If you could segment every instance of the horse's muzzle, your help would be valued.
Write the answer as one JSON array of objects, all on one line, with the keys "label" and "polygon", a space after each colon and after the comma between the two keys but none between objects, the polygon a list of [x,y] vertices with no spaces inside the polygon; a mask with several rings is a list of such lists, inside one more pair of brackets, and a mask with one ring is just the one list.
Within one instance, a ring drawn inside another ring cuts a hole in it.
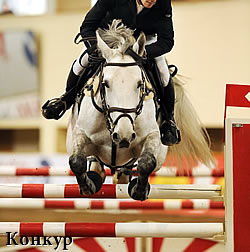
[{"label": "horse's muzzle", "polygon": [[129,148],[131,142],[136,138],[136,134],[134,133],[132,133],[131,137],[129,139],[125,138],[121,139],[118,133],[116,132],[112,134],[112,139],[119,147],[120,148]]},{"label": "horse's muzzle", "polygon": [[122,140],[119,144],[119,148],[128,148],[130,144],[129,141],[125,140]]}]

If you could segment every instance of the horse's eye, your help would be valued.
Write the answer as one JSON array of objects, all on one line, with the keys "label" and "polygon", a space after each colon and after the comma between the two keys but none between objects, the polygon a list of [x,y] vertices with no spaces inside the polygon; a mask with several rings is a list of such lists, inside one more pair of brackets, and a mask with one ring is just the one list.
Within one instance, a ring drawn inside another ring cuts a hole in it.
[{"label": "horse's eye", "polygon": [[107,81],[103,81],[102,86],[103,84],[106,88],[110,88],[110,87]]}]

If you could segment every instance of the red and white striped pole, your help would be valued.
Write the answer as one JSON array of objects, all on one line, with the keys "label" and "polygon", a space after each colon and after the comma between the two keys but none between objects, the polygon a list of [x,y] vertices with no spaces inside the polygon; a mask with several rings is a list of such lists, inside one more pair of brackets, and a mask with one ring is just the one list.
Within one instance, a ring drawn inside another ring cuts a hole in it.
[{"label": "red and white striped pole", "polygon": [[[0,176],[74,176],[73,172],[69,168],[52,166],[34,167],[21,167],[2,165],[0,168]],[[153,172],[150,176],[169,177],[177,177],[181,176],[190,177],[224,177],[224,168],[222,167],[212,169],[208,167],[202,165],[186,170],[180,171],[175,167],[163,167],[157,172]],[[112,176],[111,172],[109,168],[105,168],[106,176]],[[134,173],[135,177],[138,174]],[[134,170],[136,173],[136,168]]]},{"label": "red and white striped pole", "polygon": [[[128,185],[124,184],[104,184],[99,192],[95,194],[86,196],[79,193],[79,186],[75,184],[18,184],[0,184],[0,198],[120,198],[118,199],[126,198],[130,198],[128,191]],[[196,185],[192,184],[186,185],[159,185],[153,184],[150,191],[148,199],[222,199],[222,187],[219,185]]]},{"label": "red and white striped pole", "polygon": [[213,238],[217,236],[223,235],[224,231],[223,223],[80,223],[40,222],[36,223],[22,222],[0,222],[0,236],[6,236],[6,232],[17,233],[18,236],[29,236],[33,237],[40,236],[59,236],[82,237],[169,237],[188,238],[192,237],[201,238]]},{"label": "red and white striped pole", "polygon": [[88,199],[73,199],[75,200],[67,199],[21,199],[19,198],[14,200],[10,198],[2,198],[0,201],[0,209],[15,209],[19,208],[26,209],[66,209],[87,210],[91,209],[96,210],[103,210],[107,209],[111,210],[119,210],[138,209],[151,210],[155,209],[160,210],[169,210],[190,209],[194,209],[198,210],[205,209],[224,209],[224,202],[219,201],[205,200],[172,200],[152,201],[148,200],[143,202],[131,200],[105,199],[106,200]]}]

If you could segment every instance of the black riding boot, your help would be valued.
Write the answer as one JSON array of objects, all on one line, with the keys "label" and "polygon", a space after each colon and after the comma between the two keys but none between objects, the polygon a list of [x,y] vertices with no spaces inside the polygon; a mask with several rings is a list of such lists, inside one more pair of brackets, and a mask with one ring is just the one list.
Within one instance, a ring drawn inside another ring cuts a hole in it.
[{"label": "black riding boot", "polygon": [[42,115],[47,119],[53,119],[57,120],[61,118],[67,109],[69,109],[74,102],[75,101],[76,93],[76,88],[75,88],[79,79],[79,76],[74,74],[73,69],[71,68],[67,81],[66,92],[59,98],[55,98],[51,100],[48,100],[42,107]]},{"label": "black riding boot", "polygon": [[169,82],[165,88],[164,86],[163,94],[163,98],[161,101],[163,108],[162,114],[163,118],[161,126],[160,125],[161,140],[164,145],[166,145],[170,146],[174,144],[178,144],[181,141],[180,132],[176,125],[174,118],[174,112],[175,96],[175,92],[173,82],[171,76]]}]

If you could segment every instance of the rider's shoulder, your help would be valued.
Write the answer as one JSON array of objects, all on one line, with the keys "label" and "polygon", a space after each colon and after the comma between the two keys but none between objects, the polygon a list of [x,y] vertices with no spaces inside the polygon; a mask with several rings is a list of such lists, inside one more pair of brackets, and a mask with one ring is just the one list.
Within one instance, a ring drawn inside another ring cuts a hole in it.
[{"label": "rider's shoulder", "polygon": [[162,14],[167,15],[171,17],[172,15],[172,10],[171,1],[169,0],[157,0],[156,4],[154,5],[152,9],[160,15]]}]

